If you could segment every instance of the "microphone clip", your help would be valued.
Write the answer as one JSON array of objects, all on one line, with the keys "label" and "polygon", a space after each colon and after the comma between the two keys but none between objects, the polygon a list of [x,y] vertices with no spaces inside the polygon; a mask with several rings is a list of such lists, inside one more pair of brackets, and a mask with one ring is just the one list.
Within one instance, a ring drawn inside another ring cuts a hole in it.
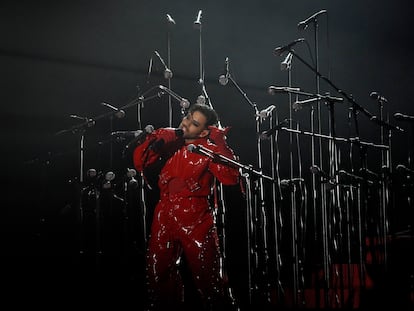
[{"label": "microphone clip", "polygon": [[260,139],[265,140],[263,139],[268,139],[278,131],[282,129],[287,126],[288,126],[290,119],[286,119],[288,118],[285,119],[272,127],[271,129],[264,131],[259,135]]}]

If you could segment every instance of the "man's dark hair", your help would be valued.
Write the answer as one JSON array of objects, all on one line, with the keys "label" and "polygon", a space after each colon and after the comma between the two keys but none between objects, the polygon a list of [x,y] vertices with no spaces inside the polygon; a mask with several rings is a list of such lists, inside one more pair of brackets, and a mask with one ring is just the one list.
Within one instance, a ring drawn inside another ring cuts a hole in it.
[{"label": "man's dark hair", "polygon": [[218,123],[218,115],[216,111],[211,107],[205,104],[198,104],[196,103],[190,107],[188,112],[191,114],[196,111],[198,111],[202,113],[206,118],[206,127],[210,126],[211,125],[215,125],[215,127]]}]

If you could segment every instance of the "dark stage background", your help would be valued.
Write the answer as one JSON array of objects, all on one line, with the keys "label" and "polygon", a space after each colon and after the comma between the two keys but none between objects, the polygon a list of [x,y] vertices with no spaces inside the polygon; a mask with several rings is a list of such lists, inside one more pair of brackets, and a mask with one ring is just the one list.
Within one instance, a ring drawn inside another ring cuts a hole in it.
[{"label": "dark stage background", "polygon": [[[27,303],[25,297],[30,295],[32,303],[42,306],[51,305],[51,298],[58,298],[61,305],[87,300],[91,305],[109,302],[130,303],[137,308],[143,306],[143,255],[141,218],[135,214],[126,220],[121,199],[111,203],[112,227],[103,239],[110,244],[99,256],[80,256],[79,252],[87,234],[80,229],[78,217],[81,134],[75,130],[83,121],[69,116],[75,115],[94,119],[112,111],[101,102],[125,109],[125,118],[101,117],[84,132],[84,174],[90,167],[104,174],[109,171],[116,173],[115,192],[122,199],[125,175],[132,166],[130,153],[122,151],[126,141],[111,141],[110,132],[141,129],[150,124],[156,127],[177,126],[181,117],[179,103],[172,98],[171,106],[167,95],[146,100],[143,106],[133,104],[143,93],[157,85],[169,86],[176,93],[194,103],[202,91],[200,83],[200,41],[204,68],[204,84],[212,104],[219,114],[223,125],[232,127],[227,140],[240,158],[240,163],[258,168],[257,131],[254,104],[259,111],[273,105],[274,123],[289,117],[289,97],[287,93],[269,95],[268,86],[289,86],[288,72],[281,70],[280,65],[286,54],[275,56],[273,50],[301,38],[306,39],[294,46],[295,53],[313,67],[317,59],[320,73],[372,115],[380,116],[380,104],[369,95],[374,91],[387,99],[381,112],[387,122],[404,130],[385,131],[385,137],[391,132],[391,171],[401,164],[412,169],[413,139],[412,122],[397,120],[393,116],[396,112],[414,116],[412,89],[414,84],[413,35],[412,19],[414,5],[409,1],[355,1],[292,0],[228,1],[131,1],[65,1],[0,1],[1,132],[3,169],[1,223],[1,269],[6,293],[17,305]],[[366,295],[366,305],[397,304],[412,306],[407,295],[414,286],[408,253],[413,252],[412,242],[413,208],[407,201],[413,195],[403,182],[393,188],[390,212],[385,218],[390,223],[389,234],[400,238],[390,245],[393,264],[377,290]],[[245,202],[237,189],[227,189],[229,202],[226,226],[230,278],[243,305],[249,305],[247,295]],[[357,128],[351,113],[351,101],[334,103],[336,134],[340,137],[355,137]],[[291,85],[309,93],[316,93],[315,73],[294,55],[291,70]],[[310,137],[303,134],[300,138],[301,158],[295,153],[293,176],[303,173],[305,180],[310,181],[311,151]],[[381,145],[381,127],[360,111],[357,115],[360,140]],[[279,158],[278,175],[282,180],[290,177],[288,132],[279,131],[276,147]],[[341,144],[341,169],[362,166],[357,151],[350,152],[349,143]],[[292,113],[293,124],[305,132],[311,130],[309,105]],[[381,150],[367,147],[368,169],[381,173]],[[271,141],[263,141],[263,173],[271,175]],[[323,8],[328,12],[317,17],[317,32],[311,23],[306,30],[299,30],[297,24]],[[324,79],[320,79],[320,94],[346,98]],[[329,134],[328,105],[321,103],[321,133]],[[163,78],[163,66],[153,51],[157,51],[174,72],[171,81]],[[224,72],[227,57],[231,76],[239,88],[230,81],[224,86],[217,80]],[[260,123],[260,132],[268,129],[270,125],[267,118]],[[193,26],[201,9],[201,31]],[[282,205],[289,220],[290,203]],[[281,242],[289,244],[289,234],[281,236]],[[175,25],[168,24],[166,13],[174,19]],[[145,94],[144,99],[157,94],[156,90]],[[328,161],[328,152],[323,148],[324,161]],[[315,54],[315,40],[318,48],[318,59]],[[134,229],[128,227],[135,218]],[[269,228],[275,224],[269,217]],[[378,273],[373,269],[374,282]],[[151,195],[146,203],[151,206]]]}]

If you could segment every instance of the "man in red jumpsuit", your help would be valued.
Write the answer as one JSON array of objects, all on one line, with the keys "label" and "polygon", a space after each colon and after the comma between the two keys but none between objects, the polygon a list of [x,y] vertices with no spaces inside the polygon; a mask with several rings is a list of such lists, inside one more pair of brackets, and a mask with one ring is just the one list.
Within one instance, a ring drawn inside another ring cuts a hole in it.
[{"label": "man in red jumpsuit", "polygon": [[183,289],[179,269],[180,259],[184,256],[194,284],[206,310],[221,310],[226,308],[226,287],[220,268],[220,251],[218,235],[214,220],[214,208],[210,204],[212,189],[215,183],[215,178],[224,185],[233,185],[239,183],[239,170],[219,160],[217,156],[207,156],[193,151],[191,147],[202,146],[218,154],[234,160],[235,156],[232,150],[227,145],[225,136],[229,128],[223,129],[217,127],[218,117],[216,113],[210,106],[196,104],[191,106],[187,114],[182,120],[178,129],[168,128],[160,128],[148,135],[145,141],[134,150],[133,161],[137,170],[145,173],[148,168],[163,159],[165,163],[159,173],[158,186],[160,190],[160,198],[155,208],[151,228],[150,238],[148,243],[146,268],[149,304],[150,310],[172,310],[180,307],[179,303],[183,298]]}]

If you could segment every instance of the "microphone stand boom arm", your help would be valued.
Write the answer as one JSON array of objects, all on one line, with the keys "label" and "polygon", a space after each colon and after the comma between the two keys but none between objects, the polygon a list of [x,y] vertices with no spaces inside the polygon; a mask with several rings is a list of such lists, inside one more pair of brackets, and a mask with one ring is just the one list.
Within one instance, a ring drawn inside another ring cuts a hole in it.
[{"label": "microphone stand boom arm", "polygon": [[201,145],[189,145],[189,150],[192,152],[198,152],[204,155],[213,159],[214,160],[219,160],[221,163],[232,166],[237,167],[247,172],[257,176],[261,177],[270,181],[274,182],[273,178],[262,173],[254,169],[249,165],[246,165],[225,156],[220,154],[215,153],[211,150]]},{"label": "microphone stand boom arm", "polygon": [[318,70],[313,67],[296,53],[291,47],[289,51],[306,66],[310,69],[319,77],[329,84],[332,87],[340,94],[344,96],[347,100],[353,104],[354,109],[358,110],[364,113],[367,117],[371,119],[373,116],[370,112],[361,106],[354,100],[352,96],[349,95],[345,92],[339,88],[329,79],[321,74]]}]

